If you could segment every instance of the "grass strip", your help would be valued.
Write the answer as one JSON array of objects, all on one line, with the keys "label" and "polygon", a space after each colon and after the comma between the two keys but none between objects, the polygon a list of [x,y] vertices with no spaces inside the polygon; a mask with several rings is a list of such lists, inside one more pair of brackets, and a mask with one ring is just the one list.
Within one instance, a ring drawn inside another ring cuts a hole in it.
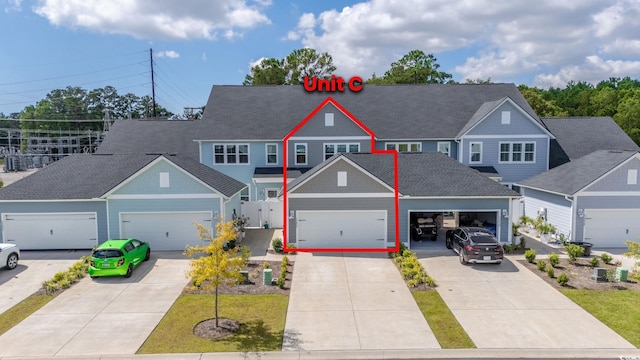
[{"label": "grass strip", "polygon": [[562,289],[561,292],[566,296],[632,344],[636,347],[640,349],[640,333],[638,330],[638,324],[640,324],[640,292],[627,290],[628,291],[608,291],[592,290]]},{"label": "grass strip", "polygon": [[476,346],[466,333],[437,291],[415,291],[411,293],[433,332],[440,345],[444,349],[476,348]]},{"label": "grass strip", "polygon": [[0,336],[16,325],[55,298],[55,295],[46,295],[31,295],[22,301],[6,311],[0,314]]},{"label": "grass strip", "polygon": [[213,318],[215,296],[210,294],[183,294],[176,301],[138,351],[139,354],[171,353],[227,352],[278,351],[282,349],[283,337],[289,296],[278,294],[248,295],[219,295],[219,316],[239,321],[241,325],[240,330],[234,334],[224,338],[215,340],[200,338],[194,335],[193,329],[199,322]]}]

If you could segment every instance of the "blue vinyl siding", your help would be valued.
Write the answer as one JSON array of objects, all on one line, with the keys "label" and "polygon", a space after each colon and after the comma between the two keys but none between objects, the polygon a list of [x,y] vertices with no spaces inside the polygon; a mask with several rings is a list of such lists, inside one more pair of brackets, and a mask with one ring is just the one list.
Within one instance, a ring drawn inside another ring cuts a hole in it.
[{"label": "blue vinyl siding", "polygon": [[[102,243],[108,239],[108,227],[107,220],[106,201],[72,201],[68,202],[6,202],[0,203],[2,213],[64,213],[75,212],[79,213],[86,212],[95,212],[97,216],[98,243]],[[2,229],[0,229],[0,242],[4,242]]]},{"label": "blue vinyl siding", "polygon": [[[518,108],[509,102],[505,102],[491,113],[464,136],[473,135],[493,135],[497,136],[504,135],[510,136],[525,135],[546,135],[545,131],[537,125],[537,122],[526,115]],[[510,124],[502,124],[502,111],[510,111]]]},{"label": "blue vinyl siding", "polygon": [[250,195],[250,200],[255,201],[266,200],[266,193],[267,189],[276,189],[281,190],[283,186],[282,178],[280,181],[277,181],[265,183],[255,183],[253,188],[256,189]]},{"label": "blue vinyl siding", "polygon": [[[287,165],[289,167],[313,167],[321,163],[325,160],[325,149],[324,144],[352,144],[356,143],[359,144],[359,152],[371,152],[371,141],[369,140],[354,139],[328,140],[323,139],[315,140],[301,140],[293,138],[288,140],[287,150],[288,154]],[[295,144],[307,144],[307,165],[296,165],[295,150]]]},{"label": "blue vinyl siding", "polygon": [[[195,179],[180,169],[164,160],[162,160],[144,171],[113,193],[120,195],[129,194],[208,194],[212,192],[210,188]],[[160,187],[160,173],[169,173],[169,187]]]},{"label": "blue vinyl siding", "polygon": [[109,214],[109,229],[111,238],[118,237],[120,233],[119,212],[169,212],[192,211],[211,211],[214,217],[221,215],[220,198],[196,199],[182,199],[176,198],[174,199],[110,199],[108,208]]},{"label": "blue vinyl siding", "polygon": [[499,225],[499,242],[507,242],[510,240],[511,226],[511,219],[501,216],[503,210],[510,211],[510,199],[504,198],[492,199],[400,199],[399,206],[400,242],[409,242],[409,211],[423,211],[427,212],[431,211],[435,212],[444,211],[499,211],[498,219]]},{"label": "blue vinyl siding", "polygon": [[[636,157],[611,173],[584,189],[584,191],[602,191],[606,192],[611,191],[620,191],[624,192],[627,191],[640,192],[640,160]],[[628,175],[628,170],[636,170],[636,178],[637,180],[635,185],[630,185],[627,183]]]},{"label": "blue vinyl siding", "polygon": [[[244,141],[205,141],[200,144],[201,158],[201,163],[206,165],[226,174],[225,170],[229,172],[229,168],[248,168],[252,169],[256,167],[265,167],[269,166],[282,167],[282,141],[254,141],[250,142]],[[214,144],[245,144],[249,145],[249,164],[214,164]],[[266,144],[278,144],[278,164],[266,164]]]}]

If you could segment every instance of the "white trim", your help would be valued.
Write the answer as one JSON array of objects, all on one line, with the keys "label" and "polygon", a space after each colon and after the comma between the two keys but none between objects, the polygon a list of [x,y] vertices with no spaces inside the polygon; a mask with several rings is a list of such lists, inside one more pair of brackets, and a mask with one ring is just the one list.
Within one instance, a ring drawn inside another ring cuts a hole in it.
[{"label": "white trim", "polygon": [[291,194],[287,195],[287,198],[349,198],[393,198],[395,195],[392,193],[306,193],[302,194]]},{"label": "white trim", "polygon": [[634,153],[636,154],[631,154],[629,158],[619,164],[604,174],[599,177],[576,192],[575,195],[582,195],[583,191],[584,190],[592,186],[603,179],[619,169],[634,159],[640,160],[640,153]]},{"label": "white trim", "polygon": [[[346,153],[350,153],[350,146],[355,145],[357,146],[357,150],[353,152],[360,152],[360,145],[362,144],[355,142],[357,143],[323,143],[323,161],[327,160],[332,156],[336,154]],[[326,147],[329,146],[333,146],[334,151],[332,155],[328,157],[327,156]],[[346,151],[344,152],[338,152],[336,148],[340,145],[344,145]]]},{"label": "white trim", "polygon": [[221,198],[221,196],[216,194],[123,194],[119,195],[118,194],[107,197],[108,200],[129,199],[204,199]]},{"label": "white trim", "polygon": [[547,171],[549,170],[550,152],[550,138],[547,138],[546,156],[545,169]]},{"label": "white trim", "polygon": [[[522,188],[529,189],[542,192],[558,195],[563,196],[573,196],[573,194],[569,194],[561,193],[544,189],[534,187],[525,185],[522,185],[516,182],[515,184],[518,186],[520,186]],[[527,197],[527,195],[523,196],[526,197]]]},{"label": "white trim", "polygon": [[638,183],[638,169],[628,169],[627,172],[627,185],[637,185]]},{"label": "white trim", "polygon": [[[437,142],[436,151],[445,154],[450,157],[451,157],[451,142],[449,141],[439,141]],[[440,145],[444,145],[446,144],[448,148],[448,152],[445,153],[445,152],[440,151]]]},{"label": "white trim", "polygon": [[511,123],[511,111],[507,110],[503,110],[501,113],[501,124],[504,125],[510,125]]},{"label": "white trim", "polygon": [[338,141],[357,140],[371,140],[371,137],[367,136],[303,136],[299,137],[297,136],[293,136],[288,139],[289,140],[309,141],[316,140]]},{"label": "white trim", "polygon": [[522,196],[466,196],[412,196],[409,195],[405,196],[401,196],[401,199],[409,200],[414,199],[422,200],[429,199],[516,199],[524,197]]},{"label": "white trim", "polygon": [[283,183],[283,176],[278,176],[280,177],[276,177],[258,178],[253,178],[254,183],[258,184],[259,183]]},{"label": "white trim", "polygon": [[246,202],[251,201],[251,188],[250,184],[246,183],[244,184],[246,185],[245,189],[247,189],[248,197],[248,199],[246,200],[242,200],[242,189],[239,196],[241,202],[246,201]]},{"label": "white trim", "polygon": [[328,112],[324,114],[325,116],[325,127],[333,127],[335,122],[334,121],[334,113],[332,112]]},{"label": "white trim", "polygon": [[[498,144],[498,164],[536,164],[536,152],[537,144],[536,142],[516,141],[500,141]],[[502,144],[509,144],[509,160],[505,161],[501,160],[502,150]],[[522,156],[520,161],[513,161],[513,156],[515,153],[513,149],[514,144],[521,144],[521,151],[518,153]],[[528,144],[533,144],[533,161],[526,161],[526,145],[530,145]]]},{"label": "white trim", "polygon": [[[270,199],[277,199],[279,194],[280,190],[279,188],[265,188],[264,191],[264,201],[266,201]],[[276,192],[276,196],[274,197],[269,197],[268,194],[269,191],[274,191]]]},{"label": "white trim", "polygon": [[[579,193],[580,196],[635,196],[640,196],[640,191],[601,191],[603,192],[597,191],[584,191]],[[637,205],[640,207],[640,204]]]},{"label": "white trim", "polygon": [[348,172],[346,171],[338,171],[337,174],[337,186],[340,187],[347,187],[348,181]]},{"label": "white trim", "polygon": [[470,135],[464,136],[464,139],[498,139],[502,138],[507,139],[514,139],[515,142],[519,139],[540,139],[545,138],[549,139],[549,137],[545,135],[522,135],[514,134],[512,135]]},{"label": "white trim", "polygon": [[[468,163],[471,164],[482,164],[483,162],[483,143],[481,142],[469,142],[469,159]],[[474,144],[479,144],[480,146],[480,152],[479,150],[480,157],[479,161],[473,161],[472,158],[474,153],[472,149]]]},{"label": "white trim", "polygon": [[44,199],[34,200],[0,200],[0,203],[36,203],[40,202],[47,203],[52,202],[50,203],[67,202],[103,202],[107,200],[103,198],[94,198],[92,199],[50,199],[42,200]]},{"label": "white trim", "polygon": [[[221,143],[217,142],[212,144],[213,153],[212,164],[215,166],[233,165],[236,166],[244,166],[251,165],[251,158],[250,154],[251,152],[251,148],[250,144],[237,142],[231,143]],[[223,146],[224,151],[222,155],[224,158],[224,162],[220,163],[216,162],[216,156],[221,154],[216,154],[215,149],[216,146]],[[246,154],[247,158],[247,162],[245,163],[240,162],[240,156],[246,155],[240,153],[240,146],[247,146],[247,152]],[[227,153],[227,146],[236,146],[236,153]],[[237,157],[235,162],[231,163],[227,162],[227,156],[232,155]]]},{"label": "white trim", "polygon": [[111,239],[111,224],[110,219],[111,217],[109,205],[109,201],[106,201],[105,199],[106,205],[106,212],[107,230],[107,239]]},{"label": "white trim", "polygon": [[160,172],[159,175],[159,187],[162,188],[169,188],[170,186],[170,173],[168,172]]},{"label": "white trim", "polygon": [[[412,141],[414,142],[385,142],[384,145],[384,150],[395,150],[399,152],[399,153],[406,152],[422,152],[422,143],[417,141]],[[407,151],[403,151],[399,150],[400,145],[407,145]],[[411,148],[412,145],[417,145],[418,149],[417,151],[412,151]],[[387,149],[388,145],[394,145],[395,149]]]},{"label": "white trim", "polygon": [[[267,166],[270,165],[279,165],[280,163],[279,148],[278,143],[265,143],[265,163]],[[276,158],[276,162],[274,163],[269,163],[269,154],[270,156],[268,149],[270,145],[274,145],[276,148],[275,154]]]},{"label": "white trim", "polygon": [[[307,165],[308,163],[309,157],[308,144],[306,143],[294,143],[293,150],[294,161],[294,165]],[[303,163],[299,163],[298,161],[297,154],[297,148],[299,145],[304,146],[305,150],[304,154],[305,156],[305,162]]]}]

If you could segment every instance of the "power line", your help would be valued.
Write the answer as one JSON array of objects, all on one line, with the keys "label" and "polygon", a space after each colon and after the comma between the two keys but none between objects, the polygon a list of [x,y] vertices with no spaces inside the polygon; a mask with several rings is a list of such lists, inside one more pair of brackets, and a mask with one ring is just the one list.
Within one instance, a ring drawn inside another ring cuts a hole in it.
[{"label": "power line", "polygon": [[49,80],[53,80],[71,77],[94,74],[96,73],[114,70],[121,69],[133,65],[142,64],[142,61],[137,63],[132,63],[120,66],[114,67],[98,70],[82,73],[52,77],[48,78],[33,80],[28,80],[16,82],[8,83],[1,83],[0,86],[16,85],[21,84],[31,83],[45,81]]}]

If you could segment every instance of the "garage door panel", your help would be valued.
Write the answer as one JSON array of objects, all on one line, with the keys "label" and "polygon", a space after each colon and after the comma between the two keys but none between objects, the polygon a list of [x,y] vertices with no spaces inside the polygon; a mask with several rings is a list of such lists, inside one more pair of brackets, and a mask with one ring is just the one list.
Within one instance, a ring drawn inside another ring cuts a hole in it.
[{"label": "garage door panel", "polygon": [[297,211],[297,239],[299,248],[382,248],[386,246],[387,220],[385,211]]},{"label": "garage door panel", "polygon": [[149,242],[150,246],[153,250],[184,250],[186,246],[193,246],[204,244],[199,240],[197,230],[193,222],[197,222],[210,229],[212,228],[212,216],[211,212],[182,212],[178,213],[120,213],[121,225],[120,237],[125,238],[137,238],[141,240]]},{"label": "garage door panel", "polygon": [[30,250],[73,249],[90,249],[97,245],[97,225],[95,213],[23,213],[21,214],[3,214],[3,224],[4,238],[6,242],[17,244],[21,249]]},{"label": "garage door panel", "polygon": [[640,233],[640,209],[633,209],[629,210],[621,209],[585,209],[584,238],[585,241],[593,243],[595,247],[626,247],[625,240],[639,241]]}]

